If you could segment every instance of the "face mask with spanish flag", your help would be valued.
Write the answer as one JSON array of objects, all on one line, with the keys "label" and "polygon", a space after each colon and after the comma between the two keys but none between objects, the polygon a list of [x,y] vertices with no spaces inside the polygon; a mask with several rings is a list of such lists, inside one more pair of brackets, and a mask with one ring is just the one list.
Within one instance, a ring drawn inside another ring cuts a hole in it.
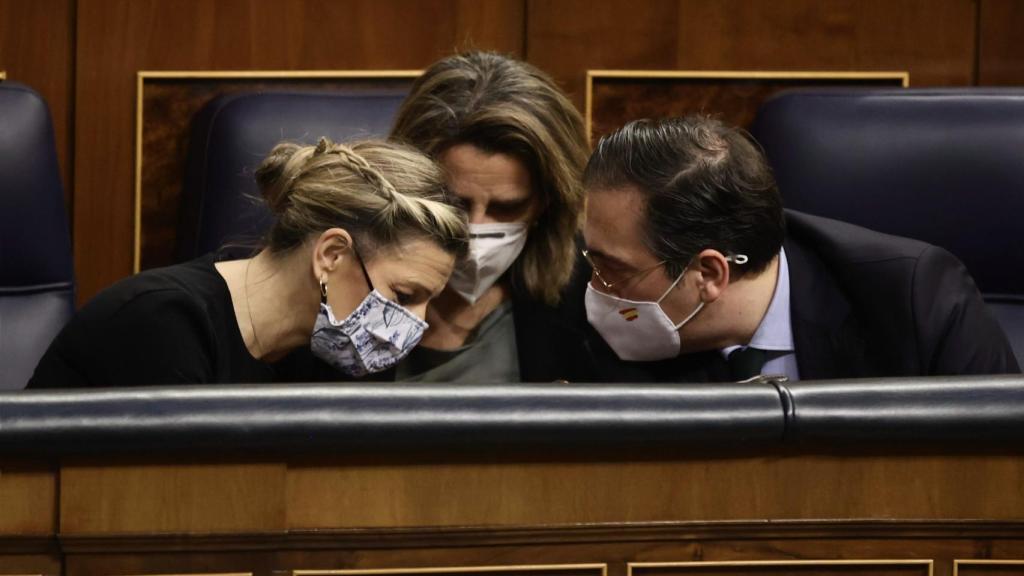
[{"label": "face mask with spanish flag", "polygon": [[[651,361],[671,358],[679,355],[681,347],[679,330],[696,317],[706,304],[702,301],[682,322],[674,323],[659,305],[678,284],[686,272],[685,268],[657,301],[635,301],[618,297],[599,291],[588,283],[585,299],[588,321],[598,332],[620,359],[628,361]],[[734,258],[730,256],[726,259],[743,265],[747,260],[746,255],[738,255]]]}]

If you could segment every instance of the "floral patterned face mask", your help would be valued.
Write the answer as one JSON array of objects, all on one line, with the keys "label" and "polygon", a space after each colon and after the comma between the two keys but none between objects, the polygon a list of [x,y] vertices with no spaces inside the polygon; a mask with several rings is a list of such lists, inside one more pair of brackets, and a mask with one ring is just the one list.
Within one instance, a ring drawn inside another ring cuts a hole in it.
[{"label": "floral patterned face mask", "polygon": [[341,321],[336,319],[329,305],[322,302],[311,340],[312,353],[321,359],[349,376],[359,377],[389,369],[394,366],[418,344],[428,326],[428,324],[400,305],[386,298],[374,289],[350,315]]},{"label": "floral patterned face mask", "polygon": [[349,376],[356,378],[392,368],[418,344],[429,325],[403,306],[386,298],[374,288],[362,259],[357,255],[370,292],[356,308],[345,319],[337,320],[328,304],[325,279],[320,280],[321,303],[311,339],[311,349],[314,355]]}]

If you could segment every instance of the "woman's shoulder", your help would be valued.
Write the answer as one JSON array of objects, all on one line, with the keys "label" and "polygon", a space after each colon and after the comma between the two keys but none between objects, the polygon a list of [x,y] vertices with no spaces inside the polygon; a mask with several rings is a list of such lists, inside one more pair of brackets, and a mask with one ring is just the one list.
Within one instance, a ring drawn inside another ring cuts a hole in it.
[{"label": "woman's shoulder", "polygon": [[194,261],[188,263],[144,272],[121,281],[102,292],[85,305],[62,330],[42,359],[30,386],[115,386],[191,380],[197,382],[207,379],[217,343],[216,318],[225,304],[217,304],[217,290],[204,266],[216,274],[211,261]]},{"label": "woman's shoulder", "polygon": [[[218,318],[230,312],[230,297],[227,287],[213,265],[213,257],[204,257],[190,262],[145,271],[121,281],[100,293],[85,305],[72,320],[65,331],[80,338],[98,337],[115,341],[131,339],[133,334],[150,338],[160,334],[173,334],[180,337],[208,337]],[[124,346],[130,342],[119,342]]]},{"label": "woman's shoulder", "polygon": [[210,309],[222,306],[228,293],[226,286],[213,265],[215,261],[211,255],[185,263],[145,271],[120,281],[98,294],[83,307],[79,315],[117,316],[127,313],[136,314],[159,311],[209,313]]}]

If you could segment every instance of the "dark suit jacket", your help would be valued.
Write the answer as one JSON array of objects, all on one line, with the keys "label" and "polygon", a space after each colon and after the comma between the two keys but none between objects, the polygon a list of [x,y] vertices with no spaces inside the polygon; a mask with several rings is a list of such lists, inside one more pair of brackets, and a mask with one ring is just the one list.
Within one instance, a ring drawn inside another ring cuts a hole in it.
[{"label": "dark suit jacket", "polygon": [[[968,374],[1016,373],[1020,371],[1004,332],[987,309],[975,285],[963,265],[946,250],[918,241],[874,232],[861,227],[793,211],[786,211],[787,236],[784,244],[789,265],[791,292],[791,321],[801,379]],[[727,381],[728,368],[718,351],[709,351],[658,362],[634,363],[621,362],[593,330],[589,330],[588,345],[599,381]]]},{"label": "dark suit jacket", "polygon": [[536,300],[523,291],[514,286],[512,298],[517,350],[520,367],[520,379],[524,382],[552,382],[562,380],[577,382],[596,380],[590,351],[587,345],[588,331],[584,301],[586,287],[592,271],[581,255],[576,261],[572,278],[569,284],[563,291],[561,300],[557,306],[550,306]]}]

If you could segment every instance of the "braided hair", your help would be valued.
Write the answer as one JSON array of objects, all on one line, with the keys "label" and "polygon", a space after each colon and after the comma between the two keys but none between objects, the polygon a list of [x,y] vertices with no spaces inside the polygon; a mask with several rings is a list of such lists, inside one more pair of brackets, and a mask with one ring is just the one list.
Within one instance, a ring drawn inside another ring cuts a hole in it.
[{"label": "braided hair", "polygon": [[322,137],[316,146],[285,142],[277,145],[260,165],[255,174],[265,201],[276,218],[264,242],[272,252],[288,251],[304,243],[310,236],[334,227],[344,228],[362,244],[362,253],[368,258],[379,248],[412,238],[428,238],[448,252],[460,257],[468,246],[468,230],[465,213],[447,191],[441,171],[431,160],[413,148],[391,142],[367,140],[348,144],[334,143]]}]

